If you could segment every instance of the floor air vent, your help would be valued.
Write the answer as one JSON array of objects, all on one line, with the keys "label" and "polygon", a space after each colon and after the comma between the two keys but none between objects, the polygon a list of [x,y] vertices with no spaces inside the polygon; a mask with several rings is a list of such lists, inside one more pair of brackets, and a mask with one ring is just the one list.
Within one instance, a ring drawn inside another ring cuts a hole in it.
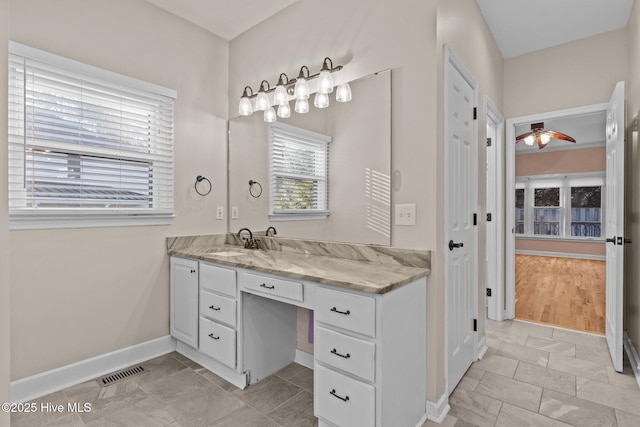
[{"label": "floor air vent", "polygon": [[106,387],[115,383],[129,378],[136,375],[146,372],[144,368],[140,365],[138,366],[124,369],[107,375],[97,379],[98,383],[103,387]]}]

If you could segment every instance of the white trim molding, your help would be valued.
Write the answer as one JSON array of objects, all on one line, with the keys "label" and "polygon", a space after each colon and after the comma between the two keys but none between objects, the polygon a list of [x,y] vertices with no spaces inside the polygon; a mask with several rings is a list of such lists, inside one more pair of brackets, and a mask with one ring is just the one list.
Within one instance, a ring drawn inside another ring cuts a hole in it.
[{"label": "white trim molding", "polygon": [[294,362],[313,370],[314,370],[314,355],[302,351],[298,349],[296,349],[295,357]]},{"label": "white trim molding", "polygon": [[625,330],[624,335],[624,346],[629,360],[631,365],[637,382],[640,387],[640,358],[629,336]]},{"label": "white trim molding", "polygon": [[439,424],[443,422],[450,409],[448,401],[448,393],[446,392],[439,398],[438,402],[434,402],[427,400],[426,404],[426,408],[427,418],[428,419]]},{"label": "white trim molding", "polygon": [[598,260],[606,261],[606,256],[602,255],[583,254],[556,252],[539,251],[523,250],[516,249],[515,254],[530,255],[550,257],[556,257],[577,259]]},{"label": "white trim molding", "polygon": [[[481,360],[484,356],[488,350],[488,346],[486,340],[486,327],[485,330],[485,335],[481,338],[479,342],[476,350],[476,354],[477,360]],[[485,318],[485,324],[487,320]]]},{"label": "white trim molding", "polygon": [[168,335],[159,338],[67,365],[11,382],[10,387],[11,401],[15,403],[26,402],[98,377],[151,359],[172,352],[176,349],[176,341]]}]

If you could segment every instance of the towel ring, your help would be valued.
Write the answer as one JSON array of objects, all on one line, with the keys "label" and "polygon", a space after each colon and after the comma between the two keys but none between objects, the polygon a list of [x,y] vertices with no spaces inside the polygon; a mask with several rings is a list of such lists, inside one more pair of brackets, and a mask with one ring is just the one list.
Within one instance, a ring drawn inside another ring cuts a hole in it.
[{"label": "towel ring", "polygon": [[[212,185],[210,180],[203,176],[199,175],[196,177],[196,181],[194,185],[195,190],[199,195],[204,196],[209,195],[212,190]],[[198,188],[198,184],[203,181],[205,181],[208,183],[209,187],[208,191],[204,192],[204,193],[199,190]]]},{"label": "towel ring", "polygon": [[[261,185],[259,182],[252,180],[250,180],[249,183],[249,191],[251,196],[255,198],[259,198],[261,195],[263,190]],[[259,188],[259,193],[258,191],[256,196],[253,191],[253,186],[254,184],[258,186]]]}]

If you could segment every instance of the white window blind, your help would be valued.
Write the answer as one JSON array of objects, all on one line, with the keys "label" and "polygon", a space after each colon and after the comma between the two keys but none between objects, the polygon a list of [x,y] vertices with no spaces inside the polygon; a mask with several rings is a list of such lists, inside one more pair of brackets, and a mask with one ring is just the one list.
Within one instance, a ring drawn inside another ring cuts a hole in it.
[{"label": "white window blind", "polygon": [[13,229],[81,226],[132,225],[142,223],[168,223],[173,215],[173,109],[175,91],[110,72],[12,42],[9,57],[9,198],[10,222]]},{"label": "white window blind", "polygon": [[269,129],[270,151],[270,218],[274,220],[295,219],[315,219],[324,218],[329,214],[328,205],[328,165],[329,145],[331,137],[278,122],[271,125]]}]

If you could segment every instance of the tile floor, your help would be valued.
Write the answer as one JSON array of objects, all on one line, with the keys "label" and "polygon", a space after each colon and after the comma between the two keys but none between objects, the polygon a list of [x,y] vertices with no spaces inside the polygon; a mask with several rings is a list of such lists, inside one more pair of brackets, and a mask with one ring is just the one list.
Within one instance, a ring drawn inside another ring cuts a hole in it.
[{"label": "tile floor", "polygon": [[[629,364],[626,360],[623,374],[617,373],[612,367],[604,338],[525,322],[489,322],[487,337],[489,350],[483,359],[473,364],[450,397],[451,409],[441,427],[523,426],[640,427],[640,390]],[[313,413],[313,373],[310,369],[294,364],[244,390],[240,390],[176,352],[145,362],[150,371],[103,389],[93,380],[46,396],[34,402],[67,405],[68,402],[91,403],[92,411],[79,414],[55,413],[13,414],[11,427],[62,426],[156,426],[179,427],[227,426],[231,427],[268,426],[309,426],[318,425]],[[423,427],[439,426],[429,421]]]}]

